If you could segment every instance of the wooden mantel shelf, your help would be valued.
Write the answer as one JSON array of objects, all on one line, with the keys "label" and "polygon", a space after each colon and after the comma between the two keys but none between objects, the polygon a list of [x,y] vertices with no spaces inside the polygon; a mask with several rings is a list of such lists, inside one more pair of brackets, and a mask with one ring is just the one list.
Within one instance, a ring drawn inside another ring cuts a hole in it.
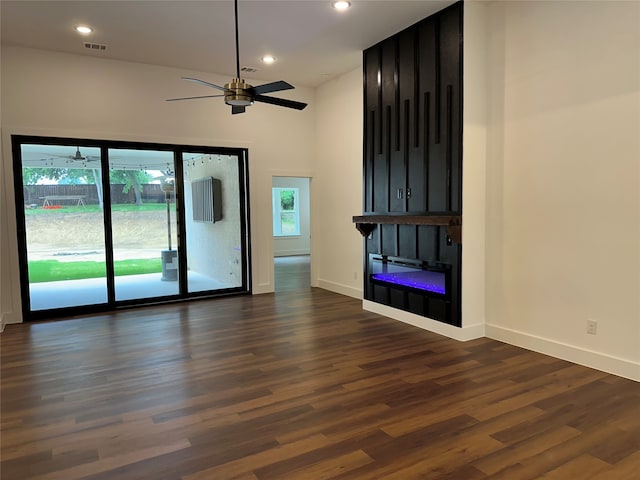
[{"label": "wooden mantel shelf", "polygon": [[367,214],[359,216],[353,216],[353,223],[355,223],[356,228],[363,236],[367,236],[371,234],[378,224],[413,225],[422,225],[445,226],[448,235],[453,243],[461,243],[462,216],[458,215],[450,215],[426,213],[419,215],[395,214]]}]

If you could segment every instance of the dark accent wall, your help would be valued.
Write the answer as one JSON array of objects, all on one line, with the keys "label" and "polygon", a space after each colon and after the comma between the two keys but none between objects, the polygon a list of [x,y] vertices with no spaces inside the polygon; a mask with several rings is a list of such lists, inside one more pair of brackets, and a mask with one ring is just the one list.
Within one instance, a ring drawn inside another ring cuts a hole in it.
[{"label": "dark accent wall", "polygon": [[[463,2],[458,2],[364,51],[364,213],[421,215],[429,213],[441,213],[447,215],[462,215],[462,38]],[[447,299],[416,296],[414,292],[375,285],[365,280],[365,298],[455,325],[461,325],[460,299],[461,245],[452,243],[442,226],[384,224],[378,226],[365,241],[365,278],[369,278],[367,260],[370,253],[415,259],[446,265],[450,268],[451,291]]]}]

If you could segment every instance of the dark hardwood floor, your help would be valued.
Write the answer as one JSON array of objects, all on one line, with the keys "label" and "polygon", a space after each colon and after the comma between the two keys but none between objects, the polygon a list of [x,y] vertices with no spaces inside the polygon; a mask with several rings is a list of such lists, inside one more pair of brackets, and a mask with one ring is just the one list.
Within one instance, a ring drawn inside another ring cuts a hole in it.
[{"label": "dark hardwood floor", "polygon": [[189,479],[371,479],[638,480],[640,469],[640,384],[488,339],[460,343],[362,310],[360,301],[321,290],[308,288],[285,293],[228,298],[120,311],[81,319],[7,326],[1,337],[1,479],[6,480],[43,479]]},{"label": "dark hardwood floor", "polygon": [[283,292],[288,292],[310,288],[310,255],[301,255],[299,256],[292,256],[278,257],[274,258],[275,291],[278,293]]}]

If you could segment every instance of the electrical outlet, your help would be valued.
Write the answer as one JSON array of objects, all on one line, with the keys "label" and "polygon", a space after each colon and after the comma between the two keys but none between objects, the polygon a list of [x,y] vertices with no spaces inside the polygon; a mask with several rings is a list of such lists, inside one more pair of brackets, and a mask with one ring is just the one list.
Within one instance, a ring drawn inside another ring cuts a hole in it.
[{"label": "electrical outlet", "polygon": [[587,334],[596,335],[597,333],[597,321],[593,320],[587,320],[587,325],[586,330]]}]

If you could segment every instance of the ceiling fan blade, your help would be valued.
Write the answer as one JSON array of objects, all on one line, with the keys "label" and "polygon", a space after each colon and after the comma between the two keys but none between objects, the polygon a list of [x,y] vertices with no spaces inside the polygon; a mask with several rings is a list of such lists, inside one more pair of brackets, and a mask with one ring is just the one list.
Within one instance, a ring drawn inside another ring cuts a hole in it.
[{"label": "ceiling fan blade", "polygon": [[294,87],[288,83],[284,81],[278,81],[253,87],[252,92],[256,95],[260,95],[266,93],[274,92],[283,90],[294,89]]},{"label": "ceiling fan blade", "polygon": [[254,101],[259,102],[271,104],[299,110],[303,110],[308,104],[300,102],[279,98],[260,95],[256,95],[254,98]]},{"label": "ceiling fan blade", "polygon": [[217,89],[222,91],[226,91],[227,90],[223,87],[195,78],[189,77],[180,77],[184,80],[185,80],[197,83]]},{"label": "ceiling fan blade", "polygon": [[174,101],[189,100],[193,99],[210,98],[223,97],[226,95],[208,95],[204,96],[199,96],[187,97],[175,98],[167,99],[164,101]]},{"label": "ceiling fan blade", "polygon": [[245,106],[239,106],[233,105],[232,108],[232,114],[234,114],[245,113],[246,109]]}]

